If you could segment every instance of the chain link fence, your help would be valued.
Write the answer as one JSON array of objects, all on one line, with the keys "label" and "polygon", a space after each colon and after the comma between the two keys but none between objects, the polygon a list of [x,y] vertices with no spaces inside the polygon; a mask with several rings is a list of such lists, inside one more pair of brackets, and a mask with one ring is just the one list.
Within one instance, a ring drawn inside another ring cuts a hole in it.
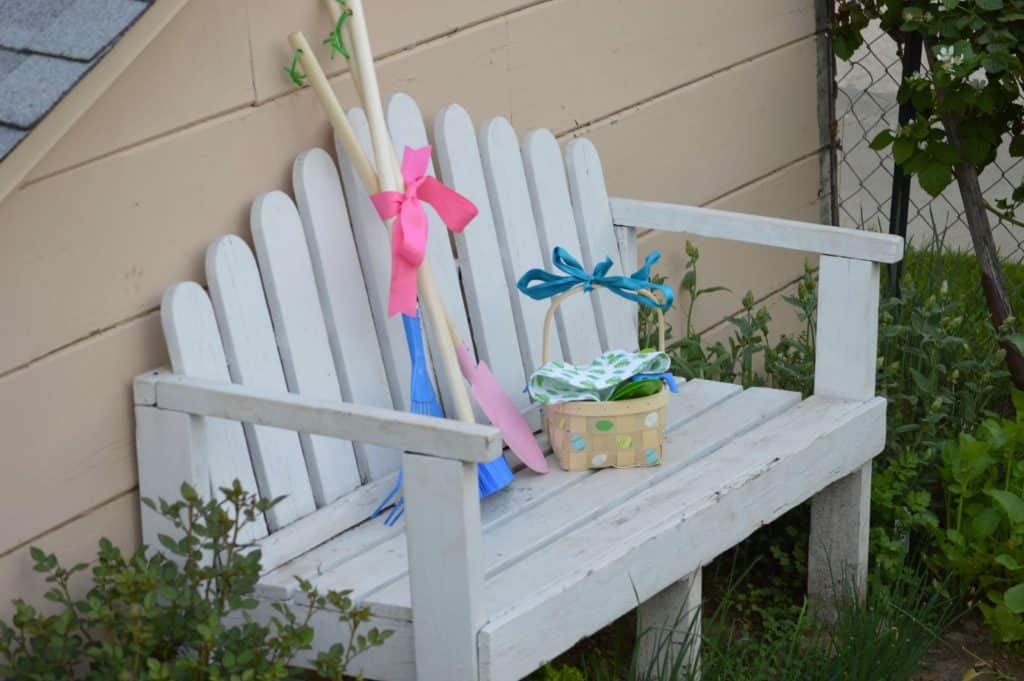
[{"label": "chain link fence", "polygon": [[[897,94],[902,73],[901,55],[896,42],[875,25],[865,33],[865,42],[849,62],[837,60],[836,73],[838,87],[836,109],[840,147],[838,154],[838,200],[840,225],[888,231],[893,169],[891,150],[875,151],[868,145],[880,131],[896,128],[898,116]],[[953,250],[971,251],[971,245],[958,190],[954,181],[941,196],[933,198],[921,189],[915,178],[911,184],[907,234],[911,244],[924,245],[932,239],[935,230],[944,234],[945,245]],[[994,164],[987,168],[980,178],[983,191],[990,202],[1009,196],[1024,174],[1024,159],[1010,157],[1005,143]],[[1016,263],[1024,263],[1024,228],[998,220],[992,215],[994,237],[1002,259]]]}]

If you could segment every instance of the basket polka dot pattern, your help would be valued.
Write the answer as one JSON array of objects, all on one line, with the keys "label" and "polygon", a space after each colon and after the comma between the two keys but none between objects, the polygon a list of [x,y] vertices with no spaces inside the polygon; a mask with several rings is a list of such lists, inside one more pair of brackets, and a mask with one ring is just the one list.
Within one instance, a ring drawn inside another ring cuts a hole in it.
[{"label": "basket polka dot pattern", "polygon": [[567,470],[582,470],[587,468],[653,466],[661,463],[665,421],[669,394],[667,388],[657,394],[633,400],[610,402],[571,402],[545,406],[545,421],[551,445],[562,467]]}]

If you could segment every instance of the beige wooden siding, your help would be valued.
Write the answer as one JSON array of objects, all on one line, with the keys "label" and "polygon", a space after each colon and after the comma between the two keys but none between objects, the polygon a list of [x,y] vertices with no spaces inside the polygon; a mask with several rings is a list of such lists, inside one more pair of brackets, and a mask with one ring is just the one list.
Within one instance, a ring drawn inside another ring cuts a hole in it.
[{"label": "beige wooden siding", "polygon": [[[166,361],[156,310],[164,287],[181,279],[200,278],[203,249],[223,232],[247,235],[248,203],[257,192],[290,187],[291,160],[298,151],[329,142],[327,126],[310,91],[293,91],[281,69],[289,57],[283,34],[299,26],[313,38],[325,32],[327,19],[319,0],[210,2],[193,0],[30,175],[27,183],[0,205],[0,439],[4,468],[0,488],[0,596],[38,592],[26,585],[28,543],[83,557],[102,533],[130,544],[137,538],[131,376]],[[383,88],[412,93],[428,113],[453,100],[463,104],[478,122],[493,115],[508,115],[519,130],[549,126],[564,140],[584,133],[599,146],[612,193],[678,201],[812,220],[820,215],[815,16],[813,0],[718,0],[714,2],[663,0],[441,0],[432,3],[380,0],[369,7]],[[803,260],[796,255],[703,242],[702,279],[734,289],[701,307],[697,321],[706,327],[733,311],[747,288],[765,296],[792,281]],[[678,278],[681,241],[644,236],[643,248],[662,248],[666,272]],[[333,83],[346,105],[354,102],[350,77],[335,63]]]}]

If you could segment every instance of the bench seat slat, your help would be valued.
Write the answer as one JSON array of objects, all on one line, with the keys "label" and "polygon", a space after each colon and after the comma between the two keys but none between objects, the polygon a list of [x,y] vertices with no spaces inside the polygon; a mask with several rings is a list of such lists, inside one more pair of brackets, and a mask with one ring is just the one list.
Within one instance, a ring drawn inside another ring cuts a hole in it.
[{"label": "bench seat slat", "polygon": [[[553,545],[594,519],[621,506],[651,487],[657,486],[681,470],[708,456],[737,437],[797,404],[800,396],[795,393],[761,388],[748,390],[712,407],[696,418],[670,431],[665,447],[663,463],[659,466],[619,470],[607,469],[573,473],[576,482],[556,495],[507,518],[500,525],[483,534],[483,548],[486,576],[491,579],[520,562],[531,560],[531,556]],[[404,578],[365,599],[377,612],[388,616],[411,615],[408,578]],[[679,504],[686,497],[681,494]]]},{"label": "bench seat slat", "polygon": [[680,572],[688,573],[803,501],[828,484],[850,473],[883,448],[884,440],[885,401],[878,398],[864,402],[832,399],[815,396],[694,464],[490,579],[486,590],[488,619],[480,635],[481,677],[493,681],[518,678],[592,631],[621,615],[677,580]]},{"label": "bench seat slat", "polygon": [[[507,492],[496,496],[511,498],[499,514],[484,513],[484,567],[488,571],[509,558],[505,551],[518,555],[534,542],[541,543],[564,527],[579,522],[619,496],[644,487],[652,475],[664,474],[668,468],[664,465],[655,469],[635,469],[631,471],[597,471],[567,472],[559,468],[556,460],[551,459],[552,472],[543,477],[525,473],[518,476]],[[365,579],[358,579],[353,584],[351,575],[364,572],[346,564],[338,567],[319,581],[324,587],[336,585],[347,580],[356,597],[367,597],[382,608],[379,612],[395,616],[407,611],[408,601],[407,558],[400,536],[388,547],[382,546],[378,559],[368,555],[364,559],[375,566],[375,571]],[[738,391],[723,391],[713,382],[697,382],[684,385],[679,396],[695,407],[678,428],[687,432],[698,427],[702,445],[706,447],[732,432],[732,428],[723,428],[721,418],[712,421],[707,430],[694,425],[711,418],[711,414],[733,409],[732,404],[741,398]],[[503,538],[510,533],[518,535],[518,545],[505,545]],[[588,498],[586,490],[594,486],[601,488]],[[647,470],[647,475],[629,475]],[[390,600],[386,594],[395,595]]]},{"label": "bench seat slat", "polygon": [[[295,593],[295,575],[309,579],[331,571],[348,576],[349,585],[343,588],[361,588],[367,593],[401,576],[406,570],[404,559],[399,563],[393,563],[385,579],[382,565],[377,565],[368,573],[363,573],[344,562],[366,551],[366,547],[381,544],[399,534],[401,527],[387,528],[381,523],[370,522],[332,540],[261,578],[259,587],[262,593],[274,598],[286,598]],[[506,490],[481,501],[482,524],[486,528],[497,525],[529,506],[540,503],[557,494],[581,478],[580,474],[561,470],[554,458],[549,457],[550,473],[542,476],[525,473],[518,475]],[[672,424],[682,424],[738,393],[740,388],[733,385],[699,380],[681,385],[680,393],[670,402],[668,422]],[[404,537],[398,536],[396,543],[404,544]],[[352,550],[349,545],[360,545],[359,550]],[[365,579],[361,586],[351,581]]]}]

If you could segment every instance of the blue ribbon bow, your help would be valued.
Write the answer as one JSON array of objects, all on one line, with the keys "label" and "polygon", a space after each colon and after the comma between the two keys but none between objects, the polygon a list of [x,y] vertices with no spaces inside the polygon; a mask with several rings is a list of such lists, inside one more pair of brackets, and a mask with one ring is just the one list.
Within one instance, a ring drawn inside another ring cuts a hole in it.
[{"label": "blue ribbon bow", "polygon": [[[654,251],[647,256],[643,267],[630,276],[607,276],[608,272],[614,263],[608,256],[595,267],[592,273],[588,273],[579,262],[562,247],[556,247],[553,252],[552,264],[567,275],[562,276],[537,268],[529,270],[517,282],[518,290],[533,299],[541,300],[562,294],[581,284],[584,291],[589,292],[596,286],[603,287],[628,300],[647,306],[666,310],[673,304],[674,294],[671,287],[649,281],[651,268],[660,258],[660,251]],[[658,303],[634,291],[661,291],[664,302]]]}]

